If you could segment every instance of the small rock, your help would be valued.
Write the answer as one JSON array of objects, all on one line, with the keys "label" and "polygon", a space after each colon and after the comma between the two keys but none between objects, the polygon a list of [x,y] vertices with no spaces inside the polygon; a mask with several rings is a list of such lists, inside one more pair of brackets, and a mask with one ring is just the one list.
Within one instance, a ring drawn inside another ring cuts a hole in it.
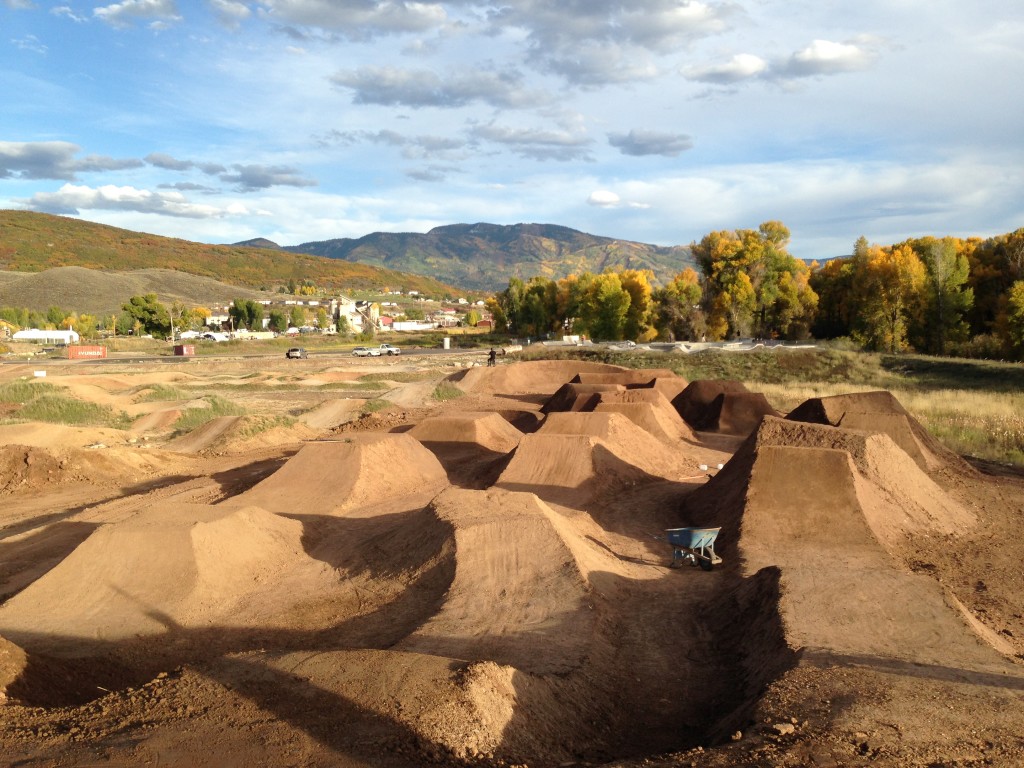
[{"label": "small rock", "polygon": [[795,732],[795,726],[791,723],[778,723],[773,725],[773,729],[779,736],[790,735]]},{"label": "small rock", "polygon": [[731,740],[734,742],[741,740],[743,736],[742,731],[738,730],[731,735]]}]

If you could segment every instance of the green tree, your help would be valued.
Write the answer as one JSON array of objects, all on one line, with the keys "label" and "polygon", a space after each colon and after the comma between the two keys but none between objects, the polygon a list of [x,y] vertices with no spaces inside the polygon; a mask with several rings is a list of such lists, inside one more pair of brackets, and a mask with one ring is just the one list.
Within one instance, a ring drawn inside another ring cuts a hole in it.
[{"label": "green tree", "polygon": [[926,269],[926,273],[920,336],[923,340],[917,347],[932,354],[945,355],[948,342],[964,341],[968,336],[969,328],[964,316],[972,306],[974,297],[972,288],[966,286],[969,275],[969,260],[958,248],[958,241],[953,238],[938,240],[926,238],[922,244],[924,248],[922,259]]},{"label": "green tree", "polygon": [[1004,326],[1005,339],[1007,346],[1013,353],[1016,359],[1024,359],[1024,280],[1019,280],[1013,284],[1007,294],[1006,301],[1005,321]]},{"label": "green tree", "polygon": [[307,318],[305,308],[296,305],[291,308],[289,319],[289,324],[293,327],[301,327],[307,324]]},{"label": "green tree", "polygon": [[235,330],[245,329],[258,331],[262,329],[262,322],[264,315],[264,308],[262,304],[256,301],[247,299],[235,299],[228,311]]},{"label": "green tree", "polygon": [[326,330],[330,324],[327,312],[324,307],[318,307],[315,314],[315,322],[318,328],[322,331]]},{"label": "green tree", "polygon": [[288,325],[288,318],[286,317],[284,312],[278,309],[271,309],[269,313],[269,319],[268,328],[277,333],[283,333],[287,331]]},{"label": "green tree", "polygon": [[47,311],[46,316],[46,322],[54,328],[67,328],[67,323],[65,322],[69,315],[70,314],[58,306],[50,306]]},{"label": "green tree", "polygon": [[157,337],[167,337],[170,332],[171,326],[170,316],[168,310],[158,299],[155,293],[134,296],[122,306],[123,312],[127,316],[124,323],[118,322],[118,332],[122,332],[122,328],[126,325],[133,331],[139,330]]}]

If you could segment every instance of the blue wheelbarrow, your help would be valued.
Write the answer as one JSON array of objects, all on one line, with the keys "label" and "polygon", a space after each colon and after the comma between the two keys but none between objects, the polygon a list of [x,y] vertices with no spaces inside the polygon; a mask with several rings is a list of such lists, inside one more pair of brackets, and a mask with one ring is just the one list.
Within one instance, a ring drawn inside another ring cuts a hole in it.
[{"label": "blue wheelbarrow", "polygon": [[686,527],[688,528],[666,529],[668,543],[673,547],[673,556],[671,567],[679,567],[685,563],[695,567],[699,566],[702,570],[708,571],[712,570],[713,566],[722,562],[721,558],[714,553],[714,543],[721,528],[706,528]]}]

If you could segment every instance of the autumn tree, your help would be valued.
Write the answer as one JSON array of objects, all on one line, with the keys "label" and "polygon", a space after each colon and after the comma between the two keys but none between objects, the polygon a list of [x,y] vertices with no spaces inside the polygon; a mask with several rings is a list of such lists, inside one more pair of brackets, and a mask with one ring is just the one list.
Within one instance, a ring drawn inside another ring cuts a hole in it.
[{"label": "autumn tree", "polygon": [[875,245],[869,249],[865,262],[856,276],[854,293],[860,297],[859,332],[867,347],[896,353],[907,348],[907,328],[919,306],[926,275],[924,264],[908,244],[884,248]]},{"label": "autumn tree", "polygon": [[667,285],[652,291],[652,311],[653,323],[658,333],[658,337],[669,341],[684,340],[697,340],[704,336],[706,329],[703,310],[701,308],[703,293],[698,273],[690,267],[675,276]]},{"label": "autumn tree", "polygon": [[584,298],[582,320],[591,337],[604,340],[621,340],[624,336],[631,299],[630,293],[623,287],[619,274],[612,271],[606,271],[593,279]]},{"label": "autumn tree", "polygon": [[654,278],[653,272],[649,270],[631,270],[627,269],[618,274],[622,288],[630,295],[630,302],[628,306],[623,331],[623,338],[641,341],[648,341],[655,337],[657,333],[651,327],[652,301],[652,282]]}]

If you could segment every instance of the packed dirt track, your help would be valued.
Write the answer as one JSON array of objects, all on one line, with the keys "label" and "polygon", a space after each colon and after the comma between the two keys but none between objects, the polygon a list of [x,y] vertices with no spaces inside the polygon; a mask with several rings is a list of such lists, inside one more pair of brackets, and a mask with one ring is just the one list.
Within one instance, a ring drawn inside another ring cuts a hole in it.
[{"label": "packed dirt track", "polygon": [[[635,370],[578,361],[508,361],[488,369],[467,358],[441,363],[406,361],[199,361],[172,373],[160,365],[54,366],[45,382],[75,398],[123,410],[131,419],[127,430],[19,422],[0,428],[0,763],[23,766],[560,766],[1024,766],[1024,479],[1014,472],[988,473],[946,450],[886,391],[809,400],[786,416],[741,382],[687,382],[668,369]],[[666,528],[719,528],[714,569],[674,566]],[[215,388],[246,408],[181,432],[174,424]],[[33,380],[26,371],[8,367],[3,380]],[[442,379],[461,396],[432,397]]]}]

